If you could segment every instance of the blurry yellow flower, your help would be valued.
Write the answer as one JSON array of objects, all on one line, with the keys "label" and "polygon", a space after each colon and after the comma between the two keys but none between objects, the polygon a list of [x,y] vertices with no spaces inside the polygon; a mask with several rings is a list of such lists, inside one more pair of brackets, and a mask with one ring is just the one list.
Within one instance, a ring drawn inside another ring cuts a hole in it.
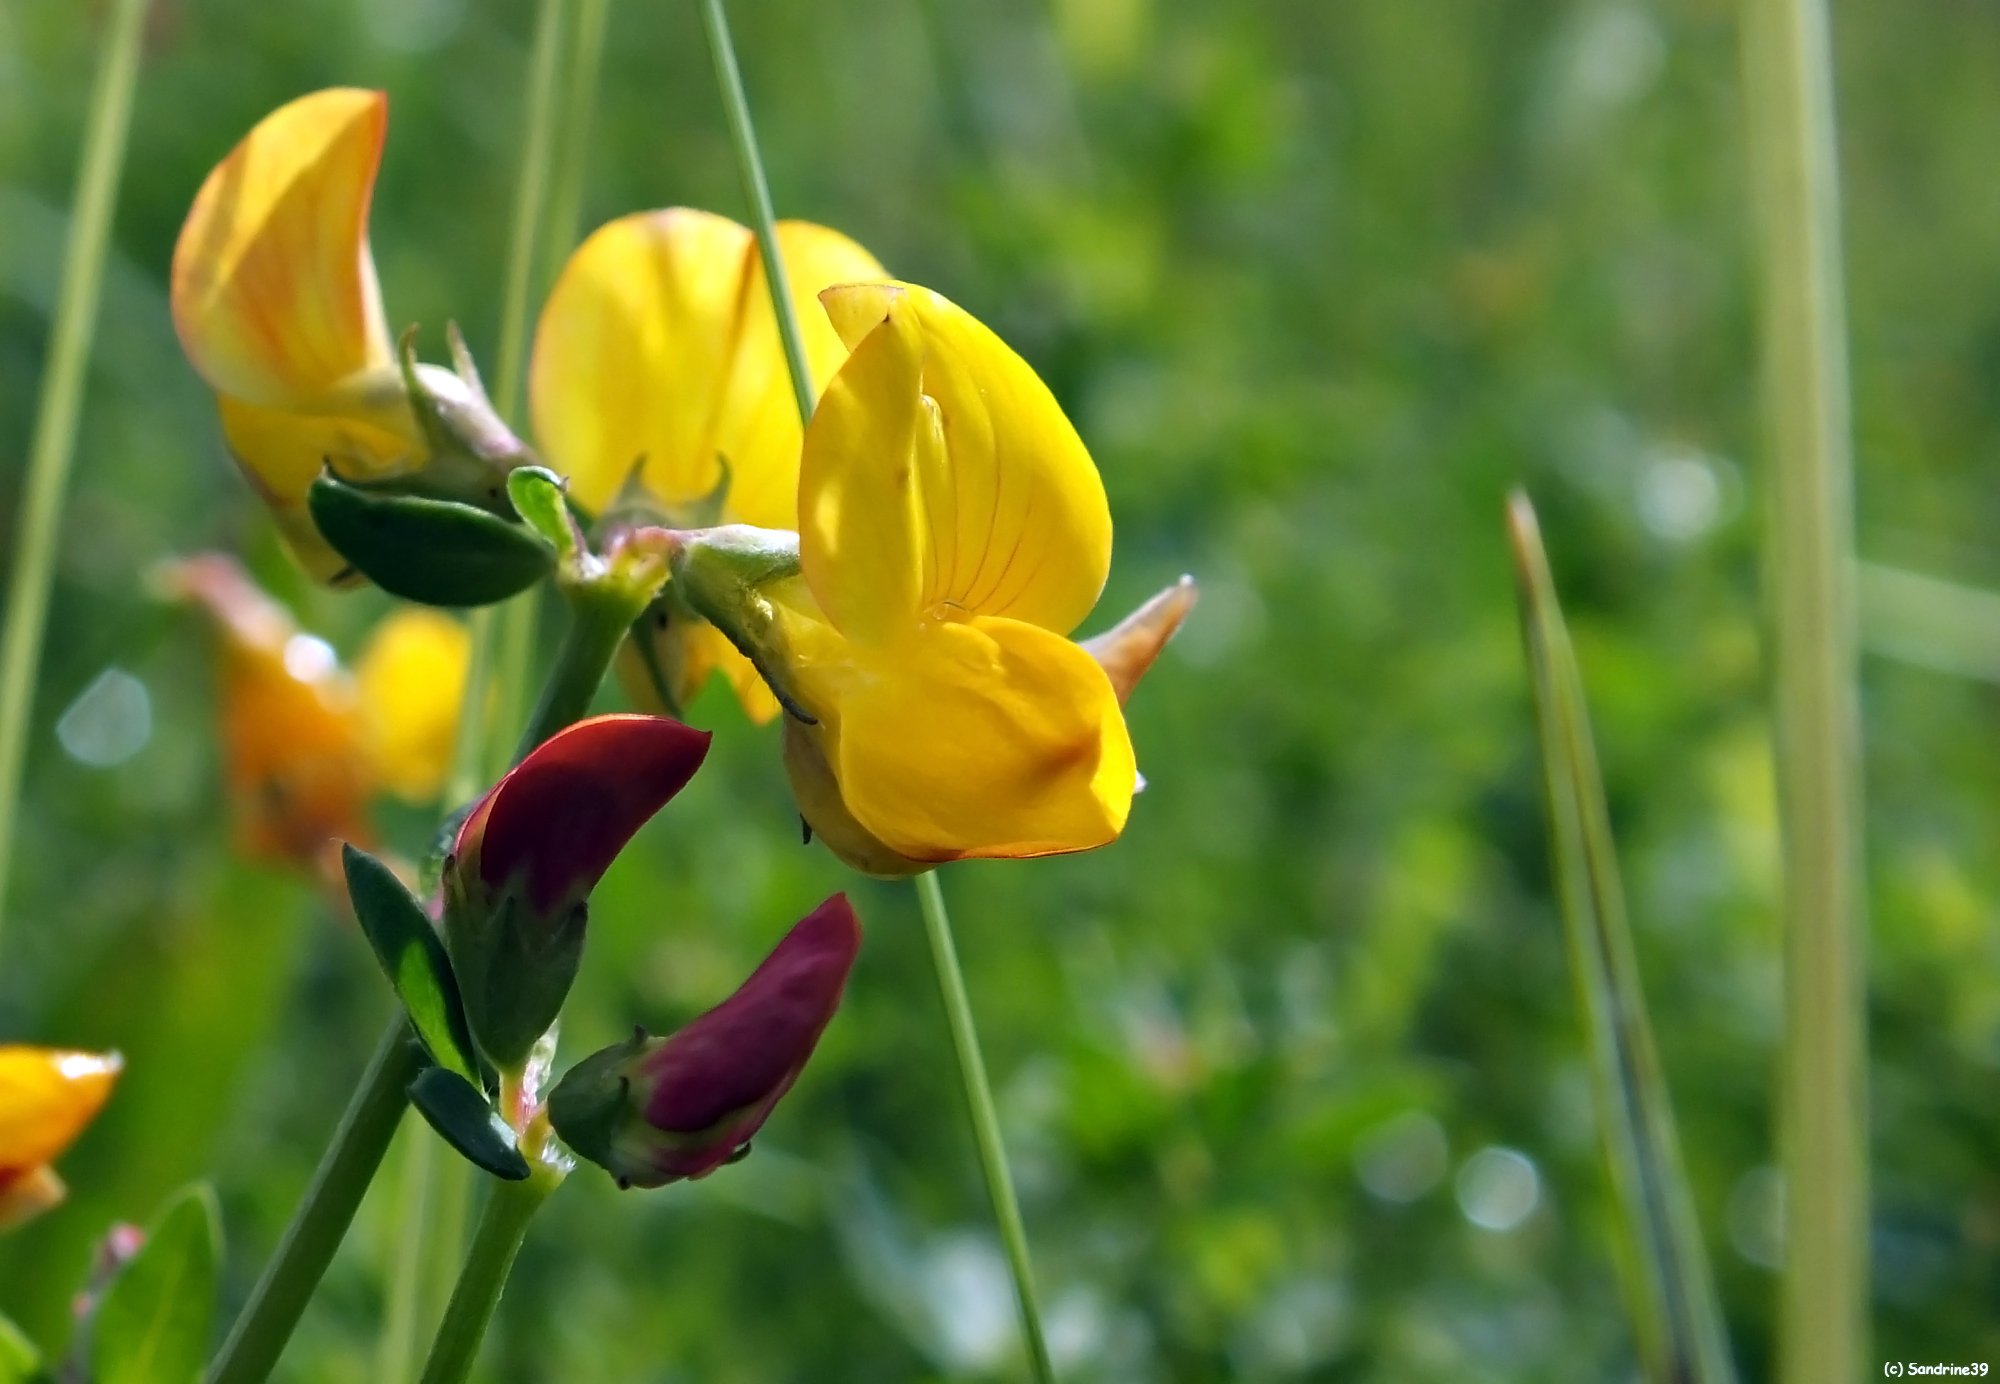
[{"label": "blurry yellow flower", "polygon": [[454,749],[471,654],[470,633],[462,622],[437,611],[420,607],[401,607],[375,628],[356,662],[356,678],[375,775],[385,790],[412,803],[427,803],[437,796],[448,773]]},{"label": "blurry yellow flower", "polygon": [[205,553],[170,565],[162,575],[169,592],[197,602],[214,617],[222,635],[221,727],[226,779],[240,848],[247,856],[323,869],[331,842],[341,839],[365,846],[373,839],[367,808],[378,793],[387,790],[414,802],[428,802],[439,790],[446,772],[469,658],[469,638],[460,623],[434,611],[402,609],[377,626],[359,660],[359,689],[326,642],[302,632],[284,609],[254,585],[233,558]]},{"label": "blurry yellow flower", "polygon": [[118,1055],[55,1050],[15,1045],[0,1045],[0,1230],[7,1229],[58,1203],[65,1190],[50,1164],[70,1146],[102,1108],[122,1064]]},{"label": "blurry yellow flower", "polygon": [[1093,608],[1108,572],[1112,528],[1100,477],[1075,431],[1034,371],[982,324],[935,293],[909,284],[834,287],[821,295],[827,314],[853,353],[828,388],[804,438],[799,499],[801,579],[773,593],[783,652],[783,688],[817,724],[792,728],[787,760],[806,820],[824,834],[842,830],[841,816],[897,857],[926,864],[967,857],[1019,857],[1091,849],[1121,833],[1136,786],[1136,767],[1117,692],[1103,665],[1066,636]]},{"label": "blurry yellow flower", "polygon": [[[374,480],[419,471],[432,454],[393,352],[367,237],[368,213],[386,131],[387,99],[381,91],[328,89],[295,100],[266,116],[202,183],[176,245],[171,274],[171,310],[184,350],[198,373],[218,396],[224,433],[233,456],[274,513],[282,535],[301,563],[317,580],[351,581],[348,566],[315,530],[304,502],[312,482],[326,464],[350,480]],[[457,375],[433,366],[416,367],[422,386],[439,406],[479,414],[485,401]]]},{"label": "blurry yellow flower", "polygon": [[[529,388],[535,435],[549,464],[569,477],[572,497],[601,515],[635,478],[638,503],[673,528],[735,522],[794,529],[801,428],[758,250],[751,230],[723,217],[683,207],[629,215],[597,229],[571,257],[544,307],[535,339]],[[628,646],[621,670],[638,701],[676,712],[720,669],[756,722],[774,717],[778,706],[749,664],[713,627],[669,600]],[[846,357],[846,346],[812,301],[829,285],[887,277],[869,252],[833,230],[803,222],[782,222],[776,232],[800,315],[812,376],[822,387]]]}]

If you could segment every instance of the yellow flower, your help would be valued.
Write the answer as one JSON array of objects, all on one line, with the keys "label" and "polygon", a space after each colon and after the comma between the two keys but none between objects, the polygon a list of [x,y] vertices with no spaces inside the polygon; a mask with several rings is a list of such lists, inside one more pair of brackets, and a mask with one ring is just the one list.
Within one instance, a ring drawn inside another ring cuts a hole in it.
[{"label": "yellow flower", "polygon": [[[295,100],[266,116],[204,180],[177,241],[170,279],[174,323],[189,361],[218,397],[225,440],[241,469],[271,508],[287,545],[314,578],[337,583],[353,579],[351,569],[316,531],[306,507],[307,491],[326,464],[350,480],[376,480],[423,471],[433,453],[392,349],[367,236],[369,208],[386,132],[387,98],[381,91],[327,89]],[[461,413],[485,413],[483,396],[460,377],[437,367],[417,366],[417,378],[435,405]]]},{"label": "yellow flower", "polygon": [[123,1064],[117,1054],[96,1054],[0,1044],[0,1231],[12,1227],[61,1201],[65,1187],[49,1165],[73,1143],[101,1109]]},{"label": "yellow flower", "polygon": [[1035,372],[988,329],[938,294],[909,284],[834,287],[821,295],[828,316],[853,352],[824,394],[804,438],[799,495],[799,579],[771,592],[783,689],[816,723],[792,728],[787,762],[808,824],[831,836],[850,824],[896,857],[922,864],[971,857],[1021,857],[1091,849],[1119,836],[1137,784],[1133,751],[1112,681],[1093,654],[1066,637],[1094,606],[1108,572],[1112,527],[1100,477],[1075,431]]},{"label": "yellow flower", "polygon": [[[761,261],[752,231],[726,218],[682,207],[628,215],[599,228],[570,258],[541,313],[531,364],[530,396],[535,435],[550,465],[569,477],[571,495],[597,515],[623,498],[627,478],[637,480],[639,505],[674,528],[736,521],[778,529],[794,529],[801,429]],[[711,626],[669,599],[628,645],[621,671],[640,703],[677,712],[719,669],[757,722],[769,721],[778,706],[747,661]],[[846,356],[846,346],[811,301],[828,285],[887,277],[869,252],[833,230],[803,222],[782,222],[776,234],[804,327],[804,342],[813,377],[822,387]]]},{"label": "yellow flower", "polygon": [[366,846],[373,838],[368,805],[384,790],[420,804],[435,798],[447,770],[470,653],[469,637],[461,623],[431,610],[401,609],[377,626],[360,656],[358,686],[326,643],[301,631],[287,611],[255,586],[234,560],[219,554],[205,554],[168,565],[161,576],[169,594],[196,601],[214,618],[222,635],[221,727],[225,775],[239,846],[246,855],[315,870],[327,868],[330,844],[340,839]]}]

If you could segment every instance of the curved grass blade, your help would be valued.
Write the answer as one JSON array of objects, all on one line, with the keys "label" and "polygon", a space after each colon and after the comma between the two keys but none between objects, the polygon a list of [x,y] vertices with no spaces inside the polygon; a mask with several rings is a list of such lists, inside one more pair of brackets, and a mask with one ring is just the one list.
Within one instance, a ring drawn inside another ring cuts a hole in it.
[{"label": "curved grass blade", "polygon": [[1624,1229],[1627,1292],[1648,1378],[1661,1384],[1722,1384],[1735,1378],[1725,1333],[1690,1197],[1669,1099],[1645,1007],[1581,680],[1531,505],[1518,491],[1509,498],[1508,520],[1541,747],[1550,826],[1552,870],[1559,889],[1573,971],[1586,1024],[1604,1147]]}]

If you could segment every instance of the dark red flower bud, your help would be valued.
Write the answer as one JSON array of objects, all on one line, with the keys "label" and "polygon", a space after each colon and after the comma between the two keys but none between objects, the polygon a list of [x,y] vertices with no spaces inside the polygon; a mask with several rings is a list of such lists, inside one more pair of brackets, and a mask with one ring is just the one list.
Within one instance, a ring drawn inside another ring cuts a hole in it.
[{"label": "dark red flower bud", "polygon": [[576,1153],[607,1168],[623,1185],[658,1186],[684,1178],[698,1178],[741,1156],[778,1101],[794,1083],[836,1010],[860,942],[860,927],[844,895],[836,894],[798,924],[732,996],[667,1039],[639,1035],[580,1062],[551,1093],[548,1110],[556,1130]]},{"label": "dark red flower bud", "polygon": [[580,962],[590,891],[638,829],[684,786],[706,756],[710,736],[662,716],[610,715],[576,723],[535,749],[474,806],[459,829],[446,873],[444,918],[447,946],[472,1033],[487,1056],[504,1069],[520,1063],[557,1016]]}]

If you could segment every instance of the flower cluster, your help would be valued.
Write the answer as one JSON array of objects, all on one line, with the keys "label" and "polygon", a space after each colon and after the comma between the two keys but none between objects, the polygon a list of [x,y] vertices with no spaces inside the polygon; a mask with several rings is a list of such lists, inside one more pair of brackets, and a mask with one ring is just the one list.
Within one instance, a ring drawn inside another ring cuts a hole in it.
[{"label": "flower cluster", "polygon": [[[417,361],[414,328],[393,344],[368,242],[368,215],[388,128],[382,94],[341,88],[300,98],[263,119],[200,188],[173,259],[173,317],[191,363],[217,395],[224,440],[310,575],[438,606],[485,605],[552,575],[572,607],[573,635],[536,719],[543,733],[579,716],[613,657],[642,715],[596,717],[555,731],[465,812],[447,839],[436,897],[422,903],[375,860],[350,846],[343,864],[355,908],[434,1063],[410,1089],[427,1118],[477,1163],[510,1178],[555,1165],[551,1132],[631,1186],[702,1176],[740,1154],[802,1069],[837,1006],[860,942],[854,913],[838,894],[799,922],[734,996],[668,1038],[636,1037],[582,1061],[543,1099],[550,1037],[581,960],[591,890],[632,835],[695,774],[709,740],[677,720],[718,676],[756,724],[779,720],[783,763],[807,829],[858,870],[895,877],[965,858],[1026,857],[1094,849],[1121,835],[1141,780],[1122,705],[1193,603],[1184,579],[1103,636],[1077,641],[1111,570],[1112,525],[1103,481],[1077,432],[1033,368],[973,316],[933,290],[894,279],[866,249],[833,229],[796,221],[775,228],[809,380],[795,383],[757,239],[733,220],[681,207],[624,216],[589,235],[561,271],[538,321],[528,376],[532,447],[499,419],[454,328],[451,370]],[[288,622],[217,559],[179,567],[175,580],[219,616],[232,660],[232,778],[280,790],[288,812],[256,823],[295,856],[336,835],[365,842],[358,809],[375,781],[430,786],[409,735],[389,755],[408,772],[359,773],[346,692],[296,676]]]}]

